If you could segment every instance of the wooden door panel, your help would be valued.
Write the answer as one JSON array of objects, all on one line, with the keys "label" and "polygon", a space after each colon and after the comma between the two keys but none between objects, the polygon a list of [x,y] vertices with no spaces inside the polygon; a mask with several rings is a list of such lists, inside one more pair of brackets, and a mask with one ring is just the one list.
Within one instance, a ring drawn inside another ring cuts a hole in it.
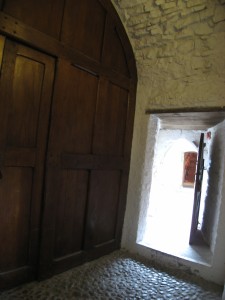
[{"label": "wooden door panel", "polygon": [[[27,45],[32,45],[58,58],[58,65],[54,69],[54,59],[46,55],[9,41],[0,38],[0,70],[2,51],[5,47],[0,81],[0,170],[4,171],[0,197],[10,199],[6,219],[14,217],[9,213],[15,214],[15,208],[9,209],[15,202],[20,209],[18,216],[23,233],[19,231],[20,244],[12,240],[10,247],[19,253],[17,258],[12,265],[8,264],[2,273],[0,264],[0,287],[9,287],[16,283],[34,278],[39,253],[39,274],[41,278],[63,271],[83,261],[94,248],[98,256],[113,250],[119,247],[126,196],[135,101],[136,71],[135,62],[129,42],[113,7],[109,0],[6,0],[0,1],[0,7],[3,11],[2,22],[4,32]],[[16,196],[11,185],[15,180],[21,193]],[[54,73],[56,74],[51,112],[51,97]],[[40,237],[40,220],[42,220],[42,231]],[[7,260],[14,260],[10,253]],[[40,202],[44,194],[44,203]],[[129,72],[128,63],[133,73]],[[43,194],[43,177],[45,181]],[[43,216],[39,214],[43,208]]]},{"label": "wooden door panel", "polygon": [[0,36],[0,73],[1,71],[3,56],[5,42],[5,37],[1,35]]},{"label": "wooden door panel", "polygon": [[119,200],[120,180],[120,171],[107,171],[97,170],[91,172],[90,185],[88,205],[87,220],[87,227],[85,244],[85,248],[89,249],[105,243],[114,242],[116,237],[116,230],[118,207]]},{"label": "wooden door panel", "polygon": [[106,29],[104,42],[103,53],[103,61],[105,65],[124,75],[129,76],[129,70],[125,53],[125,50],[117,28],[110,17],[108,17],[107,20],[106,25]]},{"label": "wooden door panel", "polygon": [[67,0],[66,2],[62,30],[61,38],[62,42],[69,46],[78,50],[88,56],[94,59],[99,61],[101,57],[103,41],[104,29],[106,13],[104,9],[98,1],[94,0]]},{"label": "wooden door panel", "polygon": [[1,127],[0,136],[0,158],[1,156],[0,168],[2,175],[0,182],[0,201],[1,205],[0,214],[1,225],[0,232],[0,244],[5,246],[0,249],[0,288],[6,288],[14,285],[34,278],[38,255],[38,249],[40,225],[40,212],[42,199],[44,166],[49,117],[54,71],[54,59],[46,55],[8,40],[6,40],[4,51],[2,69],[0,81],[0,123]]},{"label": "wooden door panel", "polygon": [[59,61],[54,100],[52,123],[52,128],[50,140],[50,152],[53,148],[55,153],[67,152],[70,153],[89,153],[91,149],[93,127],[96,105],[96,98],[98,87],[98,77],[94,75],[76,67],[65,61]]},{"label": "wooden door panel", "polygon": [[85,214],[87,193],[88,179],[88,172],[86,171],[63,170],[61,173],[61,184],[57,202],[56,220],[55,221],[56,224],[55,229],[55,244],[54,257],[57,258],[61,257],[81,251],[83,246],[84,222],[84,218]]},{"label": "wooden door panel", "polygon": [[13,75],[12,94],[10,106],[10,113],[8,117],[7,146],[28,147],[36,147],[36,142],[38,123],[40,102],[42,89],[42,82],[44,74],[44,66],[42,63],[38,62],[26,57],[22,57],[19,53],[16,58],[14,71]]},{"label": "wooden door panel", "polygon": [[[92,143],[93,127],[97,100],[98,84],[99,80],[97,76],[69,63],[60,59],[58,63],[53,102],[47,161],[46,190],[42,240],[39,277],[42,278],[48,277],[51,272],[59,272],[69,266],[75,265],[82,255],[84,216],[86,209],[86,196],[88,188],[88,177],[86,169],[77,171],[72,165],[65,162],[65,157],[74,157],[91,153]],[[50,214],[54,217],[49,218]]]},{"label": "wooden door panel", "polygon": [[128,92],[122,88],[108,81],[103,81],[102,79],[99,89],[99,96],[97,108],[96,113],[95,128],[94,132],[93,149],[93,153],[98,154],[119,155],[123,155],[124,145],[124,138],[126,127],[127,118],[128,102]]},{"label": "wooden door panel", "polygon": [[[72,267],[86,260],[119,248],[126,196],[126,191],[128,176],[134,109],[135,80],[130,92],[130,85],[127,61],[131,57],[126,58],[124,46],[121,41],[121,35],[117,27],[119,19],[110,19],[108,9],[112,7],[107,1],[91,0],[66,0],[60,42],[67,47],[65,56],[61,56],[58,60],[52,109],[47,158],[45,200],[43,216],[39,275],[42,279]],[[73,50],[75,55],[74,59],[68,59],[67,54]],[[115,70],[122,80],[115,80]],[[78,55],[77,50],[83,54]]]},{"label": "wooden door panel", "polygon": [[20,166],[27,167],[35,167],[36,159],[36,153],[35,149],[29,148],[20,148],[12,147],[7,149],[4,154],[4,165],[7,166],[12,166],[16,167]]},{"label": "wooden door panel", "polygon": [[17,269],[22,267],[28,263],[27,259],[28,259],[29,246],[30,224],[29,220],[30,216],[31,198],[31,192],[33,172],[33,168],[5,167],[2,171],[3,177],[0,183],[0,207],[1,215],[0,238],[0,269],[2,273],[12,269]]},{"label": "wooden door panel", "polygon": [[41,0],[37,1],[33,0],[5,0],[3,6],[3,11],[12,16],[33,27],[54,37],[59,37],[61,27],[63,12],[64,5],[64,1],[60,0]]},{"label": "wooden door panel", "polygon": [[87,171],[77,171],[62,169],[60,165],[48,162],[47,173],[45,199],[45,205],[42,226],[42,234],[40,254],[39,272],[38,277],[41,279],[45,279],[55,273],[59,273],[76,265],[83,261],[83,238],[84,216],[86,205],[86,198],[88,179]]}]

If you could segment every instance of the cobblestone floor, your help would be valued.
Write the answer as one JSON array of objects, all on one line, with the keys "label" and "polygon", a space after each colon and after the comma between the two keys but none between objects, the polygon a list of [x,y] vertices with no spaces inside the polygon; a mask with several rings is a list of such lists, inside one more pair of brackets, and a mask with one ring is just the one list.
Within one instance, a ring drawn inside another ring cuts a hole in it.
[{"label": "cobblestone floor", "polygon": [[131,255],[124,251],[116,251],[116,252],[63,273],[52,278],[41,282],[35,282],[21,286],[11,290],[0,293],[0,300],[37,300],[50,300],[48,299],[57,300],[78,299],[89,300],[105,300],[109,299],[116,300],[127,300],[136,299],[143,300],[147,299],[154,300],[177,300],[217,300],[221,299],[222,291],[220,287],[211,284],[180,271],[167,272],[161,270],[136,256]]}]

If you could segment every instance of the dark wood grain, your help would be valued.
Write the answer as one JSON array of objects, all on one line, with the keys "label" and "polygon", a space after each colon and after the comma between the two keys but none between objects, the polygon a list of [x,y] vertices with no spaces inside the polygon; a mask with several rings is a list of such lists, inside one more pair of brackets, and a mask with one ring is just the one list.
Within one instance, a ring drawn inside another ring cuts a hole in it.
[{"label": "dark wood grain", "polygon": [[63,43],[73,48],[78,50],[88,56],[100,62],[101,57],[103,42],[104,28],[105,24],[106,12],[104,8],[98,1],[94,0],[67,0],[66,3],[62,29],[61,40]]},{"label": "dark wood grain", "polygon": [[5,37],[1,35],[0,36],[0,74],[1,72],[2,62],[4,49],[5,41]]},{"label": "dark wood grain", "polygon": [[130,76],[124,47],[123,46],[119,33],[112,19],[108,16],[106,24],[106,28],[105,35],[103,53],[103,60],[104,64],[121,73],[129,77]]},{"label": "dark wood grain", "polygon": [[92,171],[91,174],[90,181],[89,202],[87,216],[87,224],[85,240],[85,248],[89,249],[90,248],[100,247],[102,245],[113,242],[116,238],[116,229],[118,210],[119,197],[120,183],[120,171],[99,171]]},{"label": "dark wood grain", "polygon": [[0,183],[0,217],[1,221],[0,232],[0,243],[5,246],[0,248],[0,276],[4,279],[1,283],[0,288],[9,287],[16,283],[20,283],[22,278],[27,281],[35,278],[35,267],[37,263],[38,251],[38,244],[40,225],[40,210],[42,199],[42,192],[44,161],[47,140],[48,120],[51,98],[54,64],[54,60],[45,55],[10,41],[6,41],[2,67],[0,104],[1,112],[4,116],[1,120],[2,126],[0,145],[3,156],[2,177]]},{"label": "dark wood grain", "polygon": [[59,155],[62,151],[70,153],[89,153],[91,149],[93,126],[96,106],[98,87],[98,76],[92,74],[72,65],[64,60],[60,60],[57,67],[57,76],[56,80],[54,98],[51,130],[50,135],[50,146],[49,150],[51,153],[51,149]]},{"label": "dark wood grain", "polygon": [[0,10],[2,10],[3,6],[5,0],[0,0]]},{"label": "dark wood grain", "polygon": [[86,206],[86,202],[88,187],[88,172],[80,170],[81,171],[71,170],[63,170],[61,173],[61,185],[57,201],[56,223],[55,234],[54,259],[56,258],[63,257],[69,254],[78,253],[82,250],[83,243],[84,223],[85,212]]},{"label": "dark wood grain", "polygon": [[100,154],[123,155],[124,145],[124,138],[126,126],[127,119],[128,101],[128,92],[118,86],[113,84],[110,82],[105,80],[101,80],[99,87],[99,94],[95,121],[93,145],[93,154]]},{"label": "dark wood grain", "polygon": [[[7,248],[11,247],[4,265],[2,256],[0,260],[4,269],[4,283],[1,288],[12,286],[38,277],[42,279],[117,249],[120,243],[124,213],[125,209],[133,126],[137,77],[135,61],[130,43],[122,24],[111,2],[107,0],[63,0],[49,1],[8,0],[1,2],[3,11],[0,12],[0,33],[4,35],[0,40],[0,49],[5,48],[3,57],[2,72],[0,83],[0,167],[4,177],[0,184],[0,204],[5,214],[0,232],[0,241],[7,239]],[[4,205],[5,196],[9,199],[8,205]],[[58,60],[55,67],[52,56]],[[0,255],[5,255],[5,249],[0,251]],[[16,223],[23,231],[18,231]],[[12,226],[7,226],[8,222],[12,222]]]},{"label": "dark wood grain", "polygon": [[91,58],[77,50],[65,45],[61,43],[57,40],[46,34],[38,31],[19,20],[8,15],[4,13],[0,12],[0,32],[1,32],[9,36],[24,42],[30,46],[34,47],[52,55],[61,58],[66,59],[71,62],[71,63],[89,71],[110,78],[114,82],[122,86],[125,88],[129,88],[131,83],[130,78],[103,64]]},{"label": "dark wood grain", "polygon": [[3,11],[12,16],[20,20],[34,28],[56,38],[59,38],[64,8],[64,1],[58,0],[41,0],[37,1],[33,0],[5,0],[3,6]]},{"label": "dark wood grain", "polygon": [[115,169],[120,170],[127,170],[129,163],[125,158],[120,156],[100,155],[87,155],[69,154],[63,153],[61,156],[61,163],[62,167],[66,169],[69,168],[74,169],[93,170],[97,169],[102,170],[106,169],[115,170]]},{"label": "dark wood grain", "polygon": [[115,25],[114,29],[116,29],[116,31],[120,39],[120,41],[124,50],[126,58],[126,62],[128,66],[129,70],[129,76],[134,82],[133,86],[135,87],[136,86],[137,78],[137,73],[135,57],[134,56],[132,47],[126,32],[125,29],[121,23],[121,20],[114,6],[111,1],[105,0],[98,0],[105,8],[109,13],[108,12],[108,16],[109,14],[111,21],[109,21]]}]

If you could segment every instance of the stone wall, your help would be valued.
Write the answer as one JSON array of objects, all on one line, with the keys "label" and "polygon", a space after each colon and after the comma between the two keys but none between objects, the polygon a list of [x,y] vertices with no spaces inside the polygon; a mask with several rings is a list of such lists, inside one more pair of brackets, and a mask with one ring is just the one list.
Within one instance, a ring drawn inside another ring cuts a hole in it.
[{"label": "stone wall", "polygon": [[[224,177],[224,166],[225,162],[224,158],[225,146],[225,120],[219,124],[211,129],[212,133],[212,142],[210,152],[210,157],[212,162],[209,171],[208,191],[206,201],[206,205],[205,209],[203,222],[203,226],[202,230],[206,239],[211,247],[211,251],[214,252],[216,246],[218,235],[218,226],[220,215],[220,210],[222,201],[225,200],[224,189],[223,185]],[[221,216],[221,221],[225,218]],[[223,234],[221,231],[221,237]],[[224,220],[223,225],[224,227]]]},{"label": "stone wall", "polygon": [[145,91],[142,105],[146,108],[201,107],[206,106],[212,107],[217,106],[225,106],[225,95],[224,91],[225,75],[225,0],[113,0],[118,12],[122,19],[132,43],[137,62],[139,82],[140,88]]},{"label": "stone wall", "polygon": [[[126,211],[123,230],[122,247],[150,258],[181,268],[181,265],[190,269],[206,279],[223,284],[225,276],[225,256],[223,252],[225,244],[222,230],[218,233],[217,238],[220,242],[216,251],[219,255],[215,256],[212,266],[197,265],[191,262],[184,261],[141,246],[136,243],[139,220],[142,216],[142,210],[149,196],[152,161],[156,130],[152,130],[150,116],[145,114],[146,109],[166,109],[198,107],[225,107],[225,0],[111,0],[115,7],[122,21],[130,39],[136,58],[138,73],[138,86],[131,161]],[[225,208],[225,199],[220,206]],[[220,223],[218,228],[222,228]]]}]

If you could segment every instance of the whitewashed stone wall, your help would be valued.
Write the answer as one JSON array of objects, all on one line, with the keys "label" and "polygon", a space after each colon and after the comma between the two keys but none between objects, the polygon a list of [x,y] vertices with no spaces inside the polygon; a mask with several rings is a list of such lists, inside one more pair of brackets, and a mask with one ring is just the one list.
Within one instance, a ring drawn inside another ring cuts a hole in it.
[{"label": "whitewashed stone wall", "polygon": [[[209,178],[210,176],[207,198],[208,196],[207,204],[205,208],[205,221],[203,224],[203,229],[204,235],[207,239],[210,245],[213,252],[218,248],[218,243],[224,240],[221,238],[224,234],[224,228],[225,223],[224,219],[224,212],[222,209],[225,205],[225,187],[224,182],[225,148],[225,121],[212,128],[212,141],[211,150],[210,156],[212,161],[211,166],[209,169]],[[225,252],[225,243],[222,250]],[[222,221],[218,228],[218,224],[220,220]]]},{"label": "whitewashed stone wall", "polygon": [[225,95],[224,91],[225,77],[225,0],[113,0],[117,10],[123,21],[131,40],[136,58],[137,62],[140,89],[144,90],[144,99],[142,98],[144,108],[165,108],[180,107],[225,106]]},{"label": "whitewashed stone wall", "polygon": [[[111,0],[115,7],[122,21],[130,39],[136,58],[138,73],[138,86],[131,163],[126,210],[123,233],[122,246],[132,251],[137,252],[147,257],[179,267],[190,269],[206,279],[222,284],[225,278],[225,253],[217,256],[211,267],[204,266],[182,261],[152,250],[142,247],[136,243],[139,218],[149,194],[153,151],[156,131],[151,129],[151,123],[149,115],[144,114],[146,109],[165,109],[199,107],[225,107],[225,0]],[[221,231],[216,238],[222,242],[224,236]],[[225,206],[224,200],[221,206]]]}]

